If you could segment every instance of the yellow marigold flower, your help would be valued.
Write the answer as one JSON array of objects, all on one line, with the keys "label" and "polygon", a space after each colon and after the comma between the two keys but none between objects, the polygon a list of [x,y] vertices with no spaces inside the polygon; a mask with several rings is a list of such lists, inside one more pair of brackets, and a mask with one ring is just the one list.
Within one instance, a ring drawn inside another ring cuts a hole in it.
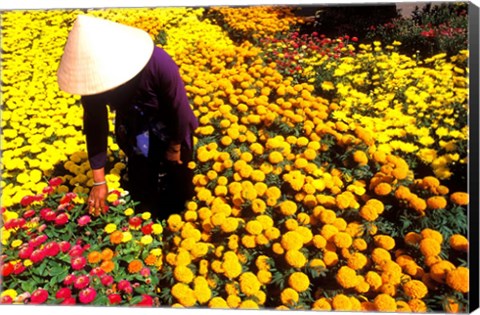
[{"label": "yellow marigold flower", "polygon": [[469,245],[469,241],[468,240],[465,236],[459,234],[455,234],[451,236],[449,240],[449,243],[452,249],[460,251],[468,252]]},{"label": "yellow marigold flower", "polygon": [[292,218],[285,220],[285,225],[286,229],[290,231],[294,230],[298,228],[298,221],[296,219]]},{"label": "yellow marigold flower", "polygon": [[105,226],[104,230],[107,234],[111,234],[113,232],[117,229],[117,226],[115,224],[111,223],[110,223]]},{"label": "yellow marigold flower", "polygon": [[240,276],[239,280],[240,288],[241,292],[248,296],[250,296],[254,295],[259,291],[262,284],[260,282],[255,274],[251,272],[245,272]]},{"label": "yellow marigold flower", "polygon": [[375,245],[381,248],[388,250],[392,250],[395,246],[395,241],[392,237],[385,235],[375,235],[374,238]]},{"label": "yellow marigold flower", "polygon": [[270,271],[266,270],[259,270],[257,273],[257,277],[260,282],[261,283],[265,285],[270,283],[272,279],[272,274]]},{"label": "yellow marigold flower", "polygon": [[227,309],[228,307],[228,303],[221,297],[217,296],[215,297],[214,297],[209,301],[208,306],[210,308]]},{"label": "yellow marigold flower", "polygon": [[462,293],[468,293],[469,291],[469,269],[465,267],[458,267],[458,268],[451,270],[447,271],[446,280],[447,285],[453,289]]},{"label": "yellow marigold flower", "polygon": [[367,257],[361,253],[357,252],[354,253],[348,257],[347,262],[347,266],[354,270],[359,270],[366,266],[366,265],[368,261]]},{"label": "yellow marigold flower", "polygon": [[368,271],[366,275],[365,276],[365,280],[370,286],[374,291],[379,290],[383,283],[382,280],[381,276],[376,272],[374,271]]},{"label": "yellow marigold flower", "polygon": [[246,224],[246,228],[245,226],[247,232],[253,235],[257,235],[263,232],[263,227],[261,223],[259,221],[255,220],[251,220]]},{"label": "yellow marigold flower", "polygon": [[231,259],[229,260],[225,260],[222,265],[222,267],[224,271],[225,276],[230,279],[233,279],[237,277],[241,274],[242,270],[242,266],[238,260],[237,259],[233,260]]},{"label": "yellow marigold flower", "polygon": [[322,228],[320,232],[321,235],[328,241],[334,240],[333,239],[333,237],[339,232],[337,227],[333,226],[335,225],[325,224]]},{"label": "yellow marigold flower", "polygon": [[334,310],[339,311],[350,311],[352,308],[352,304],[350,298],[344,294],[338,294],[332,298],[332,306]]},{"label": "yellow marigold flower", "polygon": [[285,259],[288,264],[293,267],[297,268],[301,268],[305,266],[307,262],[307,259],[303,253],[298,250],[287,250],[285,254]]},{"label": "yellow marigold flower", "polygon": [[274,151],[269,154],[268,159],[271,164],[278,164],[282,162],[283,161],[283,157],[282,153],[281,153],[277,151]]},{"label": "yellow marigold flower", "polygon": [[167,224],[169,229],[173,232],[179,231],[183,225],[184,223],[181,216],[178,214],[171,214],[167,220]]},{"label": "yellow marigold flower", "polygon": [[321,311],[331,311],[332,309],[332,307],[330,303],[327,298],[322,297],[322,298],[317,299],[312,305],[312,310]]},{"label": "yellow marigold flower", "polygon": [[281,238],[281,243],[282,247],[286,250],[298,250],[302,248],[303,246],[303,239],[301,234],[296,231],[288,231],[288,232],[284,234]]},{"label": "yellow marigold flower", "polygon": [[134,214],[134,210],[132,208],[128,208],[124,211],[124,215],[127,216],[132,216]]},{"label": "yellow marigold flower", "polygon": [[179,265],[174,268],[174,270],[173,275],[176,280],[182,283],[188,284],[192,282],[194,278],[194,275],[191,269],[185,265]]},{"label": "yellow marigold flower", "polygon": [[436,256],[440,254],[441,250],[441,246],[438,242],[438,241],[432,238],[425,238],[420,241],[420,249],[421,253],[425,256]]},{"label": "yellow marigold flower", "polygon": [[344,288],[346,288],[346,289],[355,287],[358,283],[358,279],[355,270],[347,266],[341,266],[336,275],[336,279],[339,284]]},{"label": "yellow marigold flower", "polygon": [[332,210],[326,209],[322,209],[319,214],[319,218],[322,223],[329,224],[333,224],[333,223],[337,217],[336,216],[335,212]]},{"label": "yellow marigold flower", "polygon": [[324,252],[323,260],[325,264],[327,267],[331,267],[337,264],[339,260],[338,254],[336,252],[328,250]]},{"label": "yellow marigold flower", "polygon": [[279,207],[282,214],[286,216],[290,216],[296,213],[297,209],[297,207],[296,203],[290,200],[286,200],[282,202]]},{"label": "yellow marigold flower", "polygon": [[18,295],[18,293],[13,289],[6,289],[8,290],[3,290],[3,292],[1,292],[0,297],[2,297],[9,296],[13,301]]},{"label": "yellow marigold flower", "polygon": [[395,299],[387,294],[381,293],[375,297],[374,302],[376,309],[381,312],[395,312],[397,309],[397,307]]},{"label": "yellow marigold flower", "polygon": [[281,292],[280,297],[280,299],[283,305],[290,306],[292,306],[299,302],[299,296],[298,292],[291,288],[286,288]]},{"label": "yellow marigold flower", "polygon": [[434,280],[439,283],[445,283],[446,278],[448,273],[451,271],[456,269],[456,267],[449,261],[445,260],[441,260],[430,266],[430,277]]},{"label": "yellow marigold flower", "polygon": [[288,281],[289,286],[299,293],[307,290],[310,284],[310,281],[307,275],[302,272],[294,272],[289,276]]},{"label": "yellow marigold flower", "polygon": [[247,248],[255,248],[256,246],[255,236],[253,235],[243,235],[241,239],[242,244]]},{"label": "yellow marigold flower", "polygon": [[422,281],[416,280],[411,280],[403,284],[403,289],[405,293],[405,294],[411,298],[417,299],[421,299],[427,295],[428,291],[427,287]]},{"label": "yellow marigold flower", "polygon": [[396,301],[397,307],[396,313],[397,312],[401,312],[410,313],[412,312],[410,306],[409,307],[408,302],[402,301]]},{"label": "yellow marigold flower", "polygon": [[152,225],[152,230],[153,234],[158,235],[162,233],[163,232],[163,228],[161,224],[156,223]]}]

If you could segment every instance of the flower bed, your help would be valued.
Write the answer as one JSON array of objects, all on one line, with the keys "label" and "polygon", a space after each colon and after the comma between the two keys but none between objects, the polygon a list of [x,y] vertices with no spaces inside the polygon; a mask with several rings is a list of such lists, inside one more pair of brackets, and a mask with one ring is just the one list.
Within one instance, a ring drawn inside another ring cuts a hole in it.
[{"label": "flower bed", "polygon": [[[422,61],[396,53],[395,45],[367,44],[328,39],[336,55],[330,55],[314,39],[290,34],[265,40],[234,42],[220,26],[203,15],[203,9],[163,9],[93,10],[89,13],[147,29],[154,39],[161,28],[165,33],[163,46],[179,64],[194,111],[200,123],[195,139],[196,160],[192,164],[196,195],[183,212],[163,222],[152,222],[148,213],[134,213],[135,204],[121,186],[123,156],[111,135],[109,142],[109,212],[97,218],[86,215],[83,202],[92,180],[81,132],[82,111],[77,99],[58,91],[53,75],[69,26],[80,11],[10,12],[2,15],[4,61],[2,78],[5,109],[2,113],[2,174],[2,245],[2,303],[23,303],[168,306],[191,307],[406,311],[459,311],[468,306],[467,222],[468,192],[446,181],[457,174],[451,169],[467,162],[468,110],[466,50],[450,58],[440,54]],[[301,66],[290,74],[282,65],[286,53]],[[268,19],[261,25],[246,24],[246,33],[277,24]],[[41,62],[32,51],[46,52]],[[266,9],[257,8],[261,17]],[[229,9],[224,20],[236,9]]]}]

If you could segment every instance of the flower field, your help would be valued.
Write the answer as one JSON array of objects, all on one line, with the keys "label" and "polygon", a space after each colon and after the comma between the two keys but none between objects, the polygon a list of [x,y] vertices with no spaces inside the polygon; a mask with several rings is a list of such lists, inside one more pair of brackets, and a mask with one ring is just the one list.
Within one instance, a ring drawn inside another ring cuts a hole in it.
[{"label": "flower field", "polygon": [[[290,7],[184,8],[16,11],[2,13],[1,203],[2,207],[1,303],[196,307],[221,308],[409,312],[465,312],[468,308],[469,281],[467,212],[469,200],[466,181],[468,160],[468,51],[463,50],[452,56],[441,52],[427,59],[399,54],[400,41],[363,43],[345,33],[340,38],[327,38],[319,33],[303,34],[298,31],[304,21]],[[195,136],[194,182],[196,194],[183,211],[161,222],[153,221],[149,212],[135,213],[135,203],[121,186],[125,167],[124,156],[114,140],[112,115],[108,153],[109,212],[96,218],[89,215],[84,202],[93,182],[82,131],[83,113],[78,97],[58,91],[56,71],[70,27],[78,14],[86,13],[145,29],[179,64],[192,106],[200,124]]]}]

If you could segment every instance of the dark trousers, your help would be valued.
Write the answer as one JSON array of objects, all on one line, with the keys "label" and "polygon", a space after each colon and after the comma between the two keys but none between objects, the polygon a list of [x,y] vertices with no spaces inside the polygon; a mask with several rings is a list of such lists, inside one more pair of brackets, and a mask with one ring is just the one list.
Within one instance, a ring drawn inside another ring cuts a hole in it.
[{"label": "dark trousers", "polygon": [[168,219],[169,215],[175,213],[180,214],[184,211],[186,202],[192,198],[194,193],[193,181],[193,171],[188,167],[188,163],[192,160],[193,154],[192,150],[186,145],[182,144],[181,155],[182,164],[173,163],[165,159],[165,148],[157,143],[151,142],[149,156],[148,158],[142,155],[137,155],[133,154],[128,156],[127,167],[128,181],[127,188],[130,193],[133,200],[141,203],[135,207],[135,212],[140,213],[147,211],[152,214],[152,219]]}]

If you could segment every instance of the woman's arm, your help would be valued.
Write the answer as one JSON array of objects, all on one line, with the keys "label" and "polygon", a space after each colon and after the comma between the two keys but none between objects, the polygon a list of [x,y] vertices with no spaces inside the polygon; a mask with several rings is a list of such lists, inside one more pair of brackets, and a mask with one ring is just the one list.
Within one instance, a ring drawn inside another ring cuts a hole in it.
[{"label": "woman's arm", "polygon": [[86,138],[87,150],[90,164],[93,174],[94,185],[91,189],[88,201],[90,213],[96,216],[105,211],[106,206],[105,202],[108,192],[108,187],[105,180],[105,167],[107,154],[108,134],[108,111],[106,103],[100,96],[83,96],[81,100],[84,110],[84,131]]}]

